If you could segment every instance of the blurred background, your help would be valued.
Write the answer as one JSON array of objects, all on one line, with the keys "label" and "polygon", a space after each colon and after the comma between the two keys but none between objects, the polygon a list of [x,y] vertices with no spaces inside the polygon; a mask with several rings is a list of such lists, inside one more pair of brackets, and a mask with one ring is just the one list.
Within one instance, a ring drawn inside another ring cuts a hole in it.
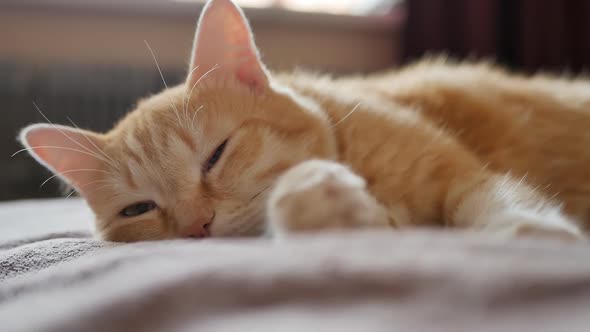
[{"label": "blurred background", "polygon": [[[68,116],[80,127],[101,131],[109,129],[117,119],[132,108],[137,98],[156,92],[164,88],[144,40],[152,46],[169,86],[181,82],[184,78],[197,18],[204,2],[199,0],[0,0],[0,187],[0,200],[60,196],[58,181],[51,181],[41,188],[41,183],[51,175],[24,153],[10,156],[20,148],[15,138],[20,128],[30,123],[46,121],[34,107],[34,101],[54,123],[69,124]],[[365,73],[402,65],[427,55],[446,54],[457,58],[492,59],[512,69],[527,72],[541,71],[582,73],[590,61],[590,1],[580,0],[392,0],[235,0],[243,7],[250,21],[265,63],[275,71],[301,67],[338,74]]]}]

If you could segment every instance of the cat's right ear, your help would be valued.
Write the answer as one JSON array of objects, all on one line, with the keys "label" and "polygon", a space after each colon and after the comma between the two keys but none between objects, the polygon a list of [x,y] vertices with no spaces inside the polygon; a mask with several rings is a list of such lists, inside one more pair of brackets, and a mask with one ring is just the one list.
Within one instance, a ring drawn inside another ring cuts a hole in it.
[{"label": "cat's right ear", "polygon": [[268,74],[261,60],[248,23],[241,9],[230,0],[208,0],[201,14],[194,41],[187,84],[192,87],[202,79],[225,79],[229,78],[256,90],[262,90],[268,83]]},{"label": "cat's right ear", "polygon": [[82,196],[86,196],[93,191],[92,189],[97,186],[97,182],[104,177],[107,157],[101,149],[103,142],[99,135],[88,131],[64,126],[44,124],[35,124],[22,129],[19,138],[21,142],[27,150],[37,161],[76,189]]}]

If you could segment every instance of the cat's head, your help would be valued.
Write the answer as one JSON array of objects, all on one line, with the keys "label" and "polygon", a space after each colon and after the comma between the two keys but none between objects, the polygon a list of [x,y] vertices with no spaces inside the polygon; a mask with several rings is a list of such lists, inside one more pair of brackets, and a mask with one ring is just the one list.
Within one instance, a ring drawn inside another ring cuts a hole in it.
[{"label": "cat's head", "polygon": [[96,230],[104,239],[116,241],[133,241],[191,237],[257,234],[262,231],[265,209],[265,198],[277,177],[294,164],[313,157],[332,158],[335,153],[335,146],[322,112],[314,103],[276,84],[260,60],[249,26],[240,9],[229,0],[212,0],[204,7],[197,29],[186,83],[145,99],[110,131],[104,134],[63,126],[40,124],[29,126],[21,132],[21,141],[38,161],[76,189],[86,199],[96,216]]}]

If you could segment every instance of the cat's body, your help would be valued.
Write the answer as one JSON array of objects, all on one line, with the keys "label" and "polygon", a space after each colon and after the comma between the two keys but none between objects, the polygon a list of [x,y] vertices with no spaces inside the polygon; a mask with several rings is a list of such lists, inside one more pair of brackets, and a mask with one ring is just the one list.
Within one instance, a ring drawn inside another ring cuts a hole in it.
[{"label": "cat's body", "polygon": [[[590,82],[541,75],[528,77],[512,74],[486,63],[457,63],[441,59],[425,60],[410,67],[381,74],[335,79],[300,73],[279,76],[281,81],[303,94],[311,96],[320,102],[331,118],[340,149],[340,161],[352,166],[353,170],[367,179],[369,189],[384,201],[401,202],[405,199],[424,199],[430,189],[442,181],[448,181],[453,173],[462,172],[459,165],[449,164],[449,153],[453,162],[461,163],[460,158],[468,159],[475,158],[487,168],[533,186],[535,190],[564,204],[564,209],[587,229],[590,225]],[[441,224],[440,215],[435,212],[424,216],[413,215],[410,224]],[[416,134],[425,131],[426,139],[420,142]],[[421,203],[409,203],[419,212]],[[390,121],[381,121],[386,116]]]},{"label": "cat's body", "polygon": [[[277,235],[292,232],[359,227],[395,228],[419,225],[473,228],[510,236],[537,235],[572,239],[582,236],[575,223],[589,224],[590,190],[590,114],[590,83],[548,78],[526,78],[507,74],[488,65],[450,64],[440,61],[428,61],[403,70],[372,76],[335,79],[300,73],[270,75],[261,63],[246,22],[240,10],[228,0],[210,0],[201,17],[186,83],[148,98],[105,135],[66,127],[35,125],[24,130],[21,138],[34,157],[76,188],[96,213],[98,233],[107,240],[131,241],[186,237],[221,236],[261,234],[267,227]],[[568,215],[560,210],[562,202]]]}]

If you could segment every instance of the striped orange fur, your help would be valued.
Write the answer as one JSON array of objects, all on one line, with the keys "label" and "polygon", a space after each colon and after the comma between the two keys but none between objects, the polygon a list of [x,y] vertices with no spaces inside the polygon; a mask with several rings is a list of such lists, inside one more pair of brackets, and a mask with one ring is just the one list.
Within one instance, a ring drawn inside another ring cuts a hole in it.
[{"label": "striped orange fur", "polygon": [[24,129],[20,138],[35,158],[77,189],[95,212],[97,234],[110,241],[135,241],[189,237],[259,235],[267,228],[277,234],[338,228],[363,227],[399,228],[416,226],[469,228],[509,236],[546,236],[577,240],[590,224],[590,82],[546,76],[528,77],[512,74],[487,64],[454,63],[444,60],[427,60],[404,69],[374,75],[337,78],[301,73],[271,74],[261,62],[243,13],[229,0],[211,0],[207,4],[199,22],[187,82],[145,99],[110,131],[102,134],[62,126],[34,125]]}]

